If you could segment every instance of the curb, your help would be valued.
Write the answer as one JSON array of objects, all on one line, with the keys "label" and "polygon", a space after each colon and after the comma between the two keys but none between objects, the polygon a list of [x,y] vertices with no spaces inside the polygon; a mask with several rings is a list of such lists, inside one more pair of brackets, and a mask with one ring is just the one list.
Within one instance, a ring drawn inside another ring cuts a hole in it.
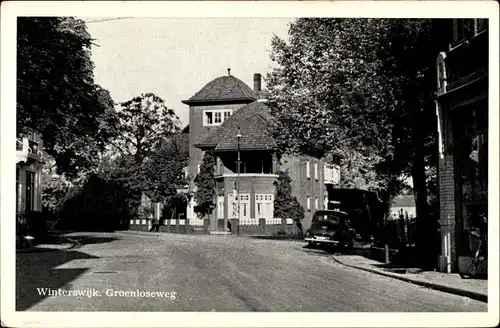
[{"label": "curb", "polygon": [[438,284],[406,277],[394,273],[384,272],[378,270],[355,265],[347,264],[339,260],[332,256],[332,259],[336,262],[342,265],[353,268],[376,274],[399,280],[403,281],[424,287],[448,293],[466,297],[483,302],[488,303],[488,298],[487,294],[471,291],[453,287]]}]

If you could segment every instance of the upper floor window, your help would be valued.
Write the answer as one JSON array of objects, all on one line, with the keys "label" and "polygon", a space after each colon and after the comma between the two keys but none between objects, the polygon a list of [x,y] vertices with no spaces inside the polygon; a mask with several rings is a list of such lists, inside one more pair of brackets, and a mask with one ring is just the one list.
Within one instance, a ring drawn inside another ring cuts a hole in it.
[{"label": "upper floor window", "polygon": [[452,46],[455,46],[473,37],[487,28],[488,24],[488,19],[454,19],[453,22],[453,35]]},{"label": "upper floor window", "polygon": [[318,163],[314,163],[314,172],[315,180],[318,180],[319,177],[318,172]]},{"label": "upper floor window", "polygon": [[315,198],[315,208],[316,210],[319,209],[319,200],[317,195]]},{"label": "upper floor window", "polygon": [[306,203],[306,207],[309,212],[311,209],[311,200],[310,196],[307,196]]},{"label": "upper floor window", "polygon": [[306,175],[309,180],[311,176],[311,174],[310,161],[307,161],[306,164]]},{"label": "upper floor window", "polygon": [[224,109],[220,109],[222,110],[205,110],[203,113],[203,126],[216,126],[220,125],[232,115],[232,110]]}]

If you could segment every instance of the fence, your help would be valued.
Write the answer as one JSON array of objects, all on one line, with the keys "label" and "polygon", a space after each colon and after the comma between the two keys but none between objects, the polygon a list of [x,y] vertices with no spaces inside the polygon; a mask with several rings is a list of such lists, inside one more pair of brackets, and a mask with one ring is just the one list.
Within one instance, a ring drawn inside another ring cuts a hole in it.
[{"label": "fence", "polygon": [[[271,218],[273,219],[259,218],[261,219],[248,219],[240,222],[236,219],[231,219],[227,221],[231,223],[231,231],[233,234],[248,235],[265,235],[288,234],[297,234],[300,232],[292,219]],[[202,234],[210,234],[210,219],[165,219],[161,221],[157,231],[164,232]],[[141,219],[133,219],[129,221],[129,230],[140,231],[149,231],[152,227],[152,219],[139,218]],[[219,230],[224,231],[224,220],[219,219]]]}]

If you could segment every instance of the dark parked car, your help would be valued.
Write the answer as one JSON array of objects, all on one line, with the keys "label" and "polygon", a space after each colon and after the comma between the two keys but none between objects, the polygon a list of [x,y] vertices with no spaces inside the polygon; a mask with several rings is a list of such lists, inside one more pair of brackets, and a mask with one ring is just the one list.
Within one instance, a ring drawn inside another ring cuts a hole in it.
[{"label": "dark parked car", "polygon": [[335,246],[351,248],[353,245],[355,235],[355,231],[350,226],[348,214],[342,211],[336,210],[321,210],[316,211],[312,219],[311,227],[306,231],[305,240],[309,246],[319,245],[328,246]]}]

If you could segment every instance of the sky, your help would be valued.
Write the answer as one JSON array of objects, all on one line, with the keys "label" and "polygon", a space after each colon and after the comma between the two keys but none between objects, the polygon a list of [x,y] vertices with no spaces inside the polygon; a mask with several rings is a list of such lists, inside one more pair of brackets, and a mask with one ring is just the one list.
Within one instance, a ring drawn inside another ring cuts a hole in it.
[{"label": "sky", "polygon": [[95,65],[94,74],[95,82],[110,91],[112,97],[115,102],[122,102],[144,93],[153,93],[164,99],[168,107],[174,109],[184,126],[188,124],[189,116],[188,106],[180,102],[191,97],[207,83],[219,76],[227,75],[227,68],[231,68],[231,74],[253,87],[253,73],[260,73],[264,76],[275,65],[270,58],[271,40],[274,35],[287,40],[290,18],[131,18],[104,20],[98,17],[86,18],[88,30],[97,45],[92,47],[92,59]]}]

